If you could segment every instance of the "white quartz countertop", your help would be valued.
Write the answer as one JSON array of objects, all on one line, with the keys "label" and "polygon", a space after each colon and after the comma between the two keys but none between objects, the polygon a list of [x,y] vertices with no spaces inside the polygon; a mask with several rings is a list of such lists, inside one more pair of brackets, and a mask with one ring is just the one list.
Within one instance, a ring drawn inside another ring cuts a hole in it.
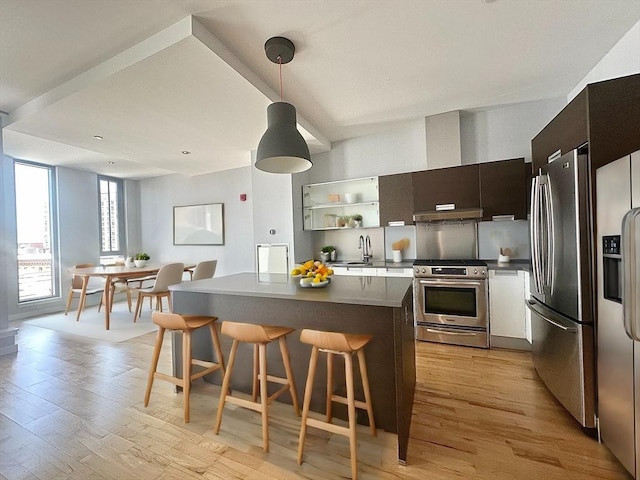
[{"label": "white quartz countertop", "polygon": [[322,288],[310,287],[304,288],[299,285],[299,278],[283,274],[238,273],[236,274],[195,281],[188,281],[169,287],[174,292],[183,292],[206,293],[273,298],[279,298],[289,300],[324,302],[393,307],[401,307],[404,298],[408,290],[412,288],[413,278],[391,277],[354,276],[332,276],[331,281],[327,286]]}]

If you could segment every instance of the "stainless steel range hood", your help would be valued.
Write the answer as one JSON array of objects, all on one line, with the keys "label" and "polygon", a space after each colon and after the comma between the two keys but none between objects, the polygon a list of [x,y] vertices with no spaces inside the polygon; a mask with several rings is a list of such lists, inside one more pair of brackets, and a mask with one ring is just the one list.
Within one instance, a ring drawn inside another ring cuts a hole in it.
[{"label": "stainless steel range hood", "polygon": [[416,222],[430,222],[448,220],[481,219],[483,216],[483,208],[465,208],[463,209],[446,209],[413,213],[413,220]]}]

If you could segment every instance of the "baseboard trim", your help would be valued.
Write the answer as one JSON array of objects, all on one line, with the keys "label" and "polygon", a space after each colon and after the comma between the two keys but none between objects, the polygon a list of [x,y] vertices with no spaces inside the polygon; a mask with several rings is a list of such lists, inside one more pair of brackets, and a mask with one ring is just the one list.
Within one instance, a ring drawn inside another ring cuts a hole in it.
[{"label": "baseboard trim", "polygon": [[490,336],[490,344],[491,348],[500,348],[516,350],[531,351],[531,344],[527,340],[523,338],[519,338],[498,336]]}]

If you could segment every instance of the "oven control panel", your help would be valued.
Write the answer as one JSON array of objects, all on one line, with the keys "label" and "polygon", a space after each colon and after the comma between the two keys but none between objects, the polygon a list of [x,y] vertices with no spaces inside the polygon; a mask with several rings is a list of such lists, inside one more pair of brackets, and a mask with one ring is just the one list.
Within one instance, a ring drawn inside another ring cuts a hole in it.
[{"label": "oven control panel", "polygon": [[488,268],[479,266],[477,267],[443,267],[421,266],[416,266],[414,269],[414,277],[433,277],[466,278],[486,278]]}]

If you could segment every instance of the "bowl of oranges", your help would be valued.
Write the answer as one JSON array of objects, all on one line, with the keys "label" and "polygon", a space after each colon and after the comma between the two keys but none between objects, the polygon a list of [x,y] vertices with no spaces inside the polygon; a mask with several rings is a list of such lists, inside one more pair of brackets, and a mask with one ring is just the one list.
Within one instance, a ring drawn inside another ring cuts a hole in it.
[{"label": "bowl of oranges", "polygon": [[324,287],[330,283],[331,277],[333,270],[320,261],[308,260],[291,271],[291,275],[295,277],[300,277],[299,283],[302,288],[320,288]]}]

